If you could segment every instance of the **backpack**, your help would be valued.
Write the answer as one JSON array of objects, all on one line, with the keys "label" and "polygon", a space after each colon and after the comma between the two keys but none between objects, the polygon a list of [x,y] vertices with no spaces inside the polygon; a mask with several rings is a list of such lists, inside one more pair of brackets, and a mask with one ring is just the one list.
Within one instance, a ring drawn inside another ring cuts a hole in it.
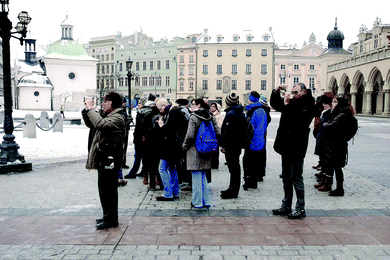
[{"label": "backpack", "polygon": [[354,137],[357,132],[358,128],[358,120],[353,116],[350,117],[349,116],[347,121],[346,121],[344,134],[344,138],[348,141],[352,139]]},{"label": "backpack", "polygon": [[203,121],[200,126],[197,133],[195,145],[198,152],[202,154],[206,154],[218,150],[218,142],[216,138],[216,134],[213,125],[213,123],[209,121]]},{"label": "backpack", "polygon": [[254,129],[253,125],[250,120],[251,119],[246,119],[245,126],[245,130],[243,144],[243,148],[245,148],[251,145],[253,137],[254,137]]}]

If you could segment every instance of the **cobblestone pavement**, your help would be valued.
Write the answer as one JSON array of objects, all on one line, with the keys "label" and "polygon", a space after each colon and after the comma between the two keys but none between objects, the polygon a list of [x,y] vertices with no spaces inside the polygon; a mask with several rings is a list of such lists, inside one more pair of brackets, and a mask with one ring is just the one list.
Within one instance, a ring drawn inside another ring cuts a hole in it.
[{"label": "cobblestone pavement", "polygon": [[[79,158],[33,163],[34,171],[25,173],[0,175],[0,259],[224,259],[390,259],[390,191],[388,165],[390,120],[385,119],[359,118],[361,128],[354,145],[350,145],[350,163],[345,169],[345,196],[334,198],[313,188],[316,183],[311,166],[317,164],[317,157],[313,155],[314,144],[311,138],[304,168],[307,219],[289,220],[283,217],[272,216],[271,210],[280,206],[283,193],[280,172],[280,158],[272,149],[278,118],[274,117],[269,129],[267,175],[257,190],[241,191],[237,199],[221,200],[218,194],[228,186],[229,176],[223,155],[220,160],[220,169],[213,171],[211,187],[214,205],[208,210],[195,210],[190,208],[191,192],[181,192],[180,199],[172,202],[158,202],[154,197],[161,195],[161,191],[148,191],[140,178],[129,180],[128,186],[119,187],[119,205],[120,227],[98,232],[94,227],[94,220],[102,215],[97,190],[97,172],[84,170],[85,158]],[[132,146],[129,147],[128,162],[132,162]]]}]

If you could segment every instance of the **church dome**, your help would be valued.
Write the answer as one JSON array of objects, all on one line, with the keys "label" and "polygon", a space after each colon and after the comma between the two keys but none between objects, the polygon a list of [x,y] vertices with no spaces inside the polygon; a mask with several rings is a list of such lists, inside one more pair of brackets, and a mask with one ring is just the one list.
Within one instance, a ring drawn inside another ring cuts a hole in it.
[{"label": "church dome", "polygon": [[328,34],[327,39],[328,40],[344,40],[344,35],[341,31],[336,28],[338,27],[335,27],[334,30],[333,30]]},{"label": "church dome", "polygon": [[72,40],[71,40],[62,39],[55,42],[50,45],[47,51],[47,55],[52,54],[57,54],[67,56],[82,56],[87,55],[85,50],[83,46],[77,42]]},{"label": "church dome", "polygon": [[53,88],[53,86],[49,78],[46,76],[39,74],[33,73],[23,77],[19,80],[18,87],[24,87],[22,86],[29,87],[39,87]]}]

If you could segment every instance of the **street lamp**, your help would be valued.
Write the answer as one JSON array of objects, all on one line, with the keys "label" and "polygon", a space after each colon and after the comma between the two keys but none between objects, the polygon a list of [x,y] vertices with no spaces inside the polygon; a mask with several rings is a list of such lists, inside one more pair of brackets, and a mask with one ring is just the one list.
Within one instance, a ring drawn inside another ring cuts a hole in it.
[{"label": "street lamp", "polygon": [[[0,173],[32,171],[32,163],[25,163],[24,157],[18,153],[19,145],[14,141],[15,137],[13,133],[14,128],[12,114],[12,101],[11,78],[10,53],[10,41],[11,37],[15,38],[20,40],[21,45],[23,45],[23,41],[27,34],[27,27],[31,20],[31,18],[26,11],[22,11],[18,16],[19,21],[14,32],[11,32],[12,28],[12,22],[8,19],[9,5],[9,0],[0,0],[1,5],[0,20],[0,35],[2,39],[3,64],[4,98],[4,130],[5,134],[3,137],[3,141],[0,145],[1,152],[0,153]],[[19,34],[22,36],[18,37],[14,36],[13,34]]]},{"label": "street lamp", "polygon": [[133,66],[133,61],[130,60],[130,57],[129,60],[126,61],[126,67],[127,73],[128,87],[129,105],[128,110],[130,121],[131,122],[133,121],[131,111],[131,98],[132,100],[131,93],[131,80],[133,80],[135,75],[135,73],[133,72],[131,72],[132,64]]}]

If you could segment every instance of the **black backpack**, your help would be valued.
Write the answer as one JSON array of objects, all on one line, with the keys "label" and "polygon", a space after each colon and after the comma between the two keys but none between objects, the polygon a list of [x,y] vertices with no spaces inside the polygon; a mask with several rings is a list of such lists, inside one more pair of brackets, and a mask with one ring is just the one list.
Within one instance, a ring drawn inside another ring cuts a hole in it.
[{"label": "black backpack", "polygon": [[349,141],[350,140],[355,136],[358,130],[358,121],[354,116],[350,116],[350,118],[349,116],[347,121],[346,119],[344,135],[345,140]]},{"label": "black backpack", "polygon": [[247,118],[245,124],[245,129],[243,147],[244,148],[248,147],[252,142],[252,140],[254,136],[254,128],[252,123],[251,122],[249,118]]}]

